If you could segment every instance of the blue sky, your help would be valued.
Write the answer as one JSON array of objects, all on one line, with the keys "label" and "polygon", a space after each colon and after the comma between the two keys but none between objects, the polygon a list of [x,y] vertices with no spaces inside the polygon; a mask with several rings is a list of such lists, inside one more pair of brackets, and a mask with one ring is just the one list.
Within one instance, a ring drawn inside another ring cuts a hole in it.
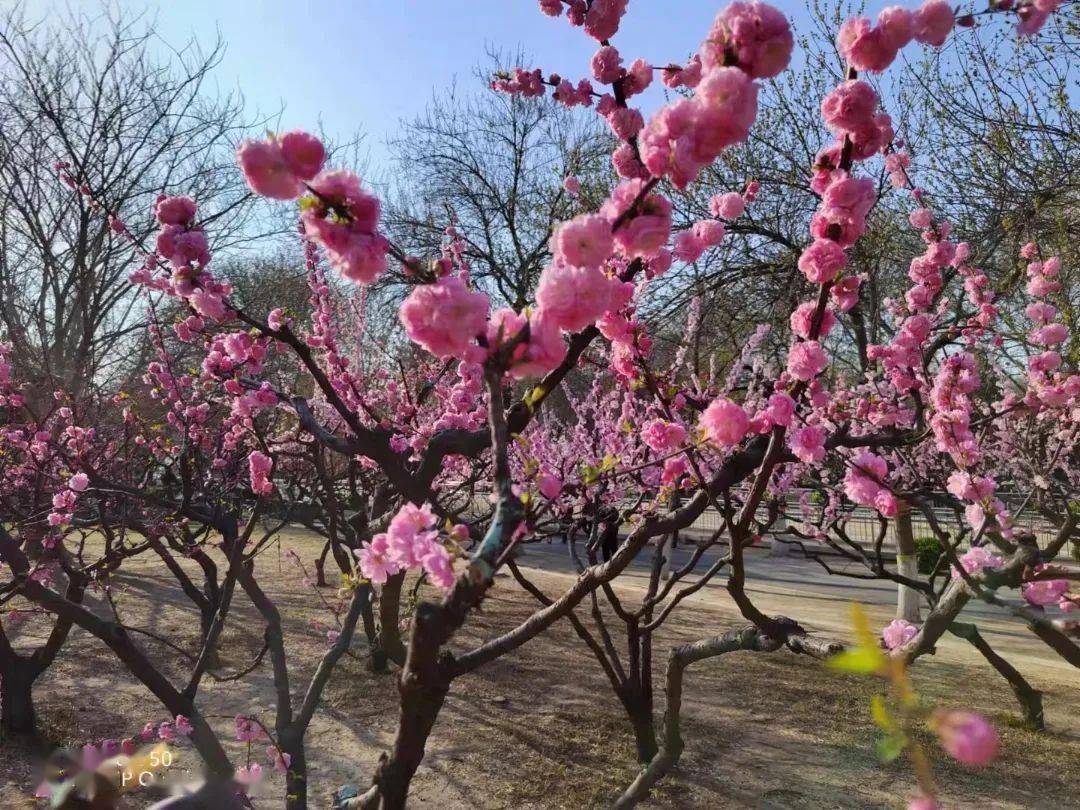
[{"label": "blue sky", "polygon": [[[222,87],[241,89],[250,105],[268,114],[284,106],[282,128],[313,128],[320,119],[327,133],[340,138],[362,129],[374,164],[383,164],[382,142],[395,131],[399,120],[421,112],[433,93],[450,84],[455,75],[461,84],[472,81],[472,68],[485,60],[488,46],[511,50],[521,45],[538,66],[575,78],[588,75],[588,62],[597,44],[562,18],[553,20],[539,13],[537,0],[266,0],[177,0],[159,3],[143,0],[115,0],[123,9],[156,15],[158,33],[168,45],[179,46],[192,36],[210,43],[219,31],[228,48],[217,78]],[[641,55],[654,62],[681,61],[696,50],[716,13],[727,0],[634,0],[614,43],[629,60]],[[97,0],[36,0],[30,8],[84,7],[89,11],[100,7]],[[773,0],[800,28],[806,19],[805,2]]]}]

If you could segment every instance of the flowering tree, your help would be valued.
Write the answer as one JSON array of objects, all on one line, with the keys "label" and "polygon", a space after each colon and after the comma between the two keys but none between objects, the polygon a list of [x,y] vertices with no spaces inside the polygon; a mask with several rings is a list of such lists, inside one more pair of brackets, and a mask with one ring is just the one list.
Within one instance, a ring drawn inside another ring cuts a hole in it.
[{"label": "flowering tree", "polygon": [[[668,190],[688,188],[727,148],[746,140],[755,122],[759,84],[786,70],[795,41],[785,16],[765,3],[732,2],[719,15],[687,65],[625,64],[612,42],[626,9],[626,0],[542,0],[544,14],[565,18],[599,43],[589,80],[520,69],[494,78],[497,90],[595,109],[614,133],[616,182],[595,210],[584,210],[555,227],[531,307],[498,309],[472,276],[465,236],[451,226],[439,256],[409,256],[382,233],[379,202],[350,171],[327,168],[323,144],[300,130],[246,142],[237,151],[241,170],[255,194],[298,202],[311,294],[309,313],[249,311],[234,301],[230,284],[211,270],[208,228],[187,196],[158,200],[156,241],[134,278],[152,302],[166,296],[184,308],[168,342],[157,332],[158,360],[147,370],[178,439],[141,437],[150,444],[145,469],[165,467],[177,478],[138,481],[80,445],[86,434],[72,422],[40,439],[44,448],[66,448],[53,482],[53,526],[73,525],[83,491],[92,488],[131,505],[97,522],[137,530],[149,509],[220,535],[229,568],[222,591],[239,584],[263,616],[276,685],[275,749],[287,772],[287,806],[306,807],[303,737],[326,679],[378,589],[379,617],[364,621],[379,652],[399,664],[400,717],[393,747],[379,760],[370,788],[341,798],[342,806],[401,808],[452,683],[566,620],[604,668],[632,723],[643,770],[618,803],[632,807],[679,758],[682,673],[690,663],[729,652],[791,650],[851,671],[887,675],[889,690],[873,711],[898,753],[908,748],[920,788],[912,807],[935,807],[936,786],[909,727],[927,720],[951,755],[974,765],[993,756],[997,736],[983,718],[955,711],[922,716],[913,700],[905,668],[953,629],[966,603],[975,597],[1012,611],[1059,656],[1080,667],[1070,625],[1045,611],[1076,607],[1073,575],[1050,564],[1075,531],[1080,377],[1057,349],[1069,335],[1053,301],[1061,294],[1061,261],[1028,244],[1026,325],[999,309],[993,281],[976,267],[919,182],[867,75],[885,71],[904,47],[940,47],[958,27],[1011,13],[1025,36],[1035,34],[1059,5],[1051,0],[1003,3],[959,15],[943,0],[846,21],[837,39],[847,78],[821,100],[821,117],[832,138],[809,169],[819,202],[798,262],[807,300],[792,309],[781,365],[761,349],[768,330],[761,328],[730,367],[704,373],[686,360],[700,315],[692,309],[686,339],[672,360],[661,359],[638,312],[658,276],[721,245],[755,199],[757,182],[715,196],[708,217],[676,232]],[[825,497],[821,514],[802,508],[799,530],[847,551],[876,575],[913,588],[926,600],[926,622],[888,627],[882,644],[857,613],[854,648],[810,636],[795,617],[765,615],[747,592],[746,552],[775,522],[795,486],[815,488]],[[347,585],[341,624],[297,711],[293,710],[279,615],[245,562],[261,547],[253,538],[259,510],[280,498],[318,504],[320,526]],[[880,160],[894,187],[907,192],[923,252],[910,259],[909,288],[882,313],[887,341],[863,346],[867,365],[858,377],[830,362],[844,348],[831,332],[859,302],[864,279],[848,263],[880,191],[863,167]],[[106,624],[32,576],[26,537],[4,534],[0,554],[13,572],[10,590],[102,637],[173,713],[183,715],[212,769],[230,771],[227,756],[194,705],[194,689],[175,690],[128,639],[118,642]],[[883,522],[937,499],[954,506],[955,524],[941,526],[943,586],[888,567],[882,555],[845,542],[845,514],[853,504],[876,511]],[[746,625],[670,651],[663,737],[657,741],[652,696],[653,632],[681,603],[720,574]],[[335,291],[338,279],[366,288],[394,266],[412,286],[398,313],[405,335],[426,354],[395,375],[364,351],[363,308]],[[450,649],[504,566],[541,605],[525,621],[470,650]],[[564,593],[547,596],[512,561],[516,546],[554,533],[567,538],[579,575]],[[722,530],[697,543],[689,565],[665,574],[668,537],[690,526],[708,507],[720,514]],[[1051,546],[1040,549],[997,493],[1008,485],[1058,529]],[[611,585],[652,541],[649,589],[637,606],[621,602]],[[419,577],[436,590],[411,613],[407,645],[400,640],[399,602],[406,577]],[[658,74],[680,96],[647,119],[632,102]],[[625,630],[625,664],[596,605],[604,598]],[[206,626],[202,663],[228,614],[224,596]],[[1021,587],[1028,606],[1010,605],[997,592]],[[725,549],[703,574],[695,563],[722,543]],[[595,606],[592,629],[575,611],[588,602]],[[993,476],[1004,460],[1020,458],[1009,477]],[[483,484],[491,495],[491,510],[475,507]],[[179,354],[200,358],[190,372],[174,361]],[[560,416],[549,405],[559,395],[571,404]],[[1016,685],[993,650],[986,657]],[[43,432],[22,427],[18,442]]]}]

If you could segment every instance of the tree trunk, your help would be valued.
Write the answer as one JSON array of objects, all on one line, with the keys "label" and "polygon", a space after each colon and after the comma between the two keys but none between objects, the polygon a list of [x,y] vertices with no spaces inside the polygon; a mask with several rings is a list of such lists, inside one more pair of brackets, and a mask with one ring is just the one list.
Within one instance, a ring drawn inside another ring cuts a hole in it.
[{"label": "tree trunk", "polygon": [[956,622],[950,628],[950,632],[970,642],[984,657],[999,674],[1006,679],[1020,704],[1024,721],[1032,730],[1045,731],[1045,720],[1042,699],[1043,693],[1032,686],[1017,669],[995,651],[981,635],[974,624]]},{"label": "tree trunk", "polygon": [[[898,499],[898,508],[896,518],[897,556],[897,570],[900,575],[910,579],[918,579],[917,559],[909,505],[902,499]],[[897,605],[896,617],[915,624],[921,621],[919,592],[903,584],[898,584]]]},{"label": "tree trunk", "polygon": [[308,805],[307,796],[307,771],[305,746],[302,734],[282,733],[278,736],[282,752],[289,755],[290,761],[286,774],[286,799],[285,806],[286,810],[307,810]]},{"label": "tree trunk", "polygon": [[634,732],[636,752],[639,762],[646,764],[650,762],[658,751],[658,747],[651,703],[635,690],[625,692],[620,696],[629,718]]},{"label": "tree trunk", "polygon": [[36,717],[32,692],[34,681],[39,673],[38,669],[29,661],[21,657],[16,657],[5,662],[0,677],[0,729],[4,735],[26,735],[31,736],[36,734]]},{"label": "tree trunk", "polygon": [[371,670],[376,673],[384,673],[388,671],[388,658],[381,641],[375,619],[372,605],[373,593],[369,590],[368,596],[364,599],[361,611],[361,616],[371,655]]},{"label": "tree trunk", "polygon": [[400,600],[404,577],[404,572],[389,577],[382,587],[379,600],[380,647],[387,657],[399,666],[404,666],[406,651],[400,635]]},{"label": "tree trunk", "polygon": [[[201,636],[204,643],[210,637],[219,604],[212,602],[200,607],[200,622]],[[221,656],[216,642],[206,653],[206,669],[213,670],[221,667]]]},{"label": "tree trunk", "polygon": [[407,660],[399,677],[400,713],[398,729],[390,755],[382,755],[374,780],[381,804],[364,806],[378,806],[385,810],[400,810],[404,808],[412,778],[423,759],[427,740],[449,691],[451,679],[438,660],[440,646],[465,619],[467,605],[474,604],[482,590],[465,585],[459,580],[442,606],[422,602],[416,609]]}]

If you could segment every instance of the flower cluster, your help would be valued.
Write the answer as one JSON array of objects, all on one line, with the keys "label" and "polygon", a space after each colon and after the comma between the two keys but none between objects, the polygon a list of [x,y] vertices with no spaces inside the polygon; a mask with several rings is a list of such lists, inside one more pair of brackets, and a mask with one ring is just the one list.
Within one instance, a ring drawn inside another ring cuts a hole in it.
[{"label": "flower cluster", "polygon": [[853,458],[845,476],[843,484],[845,495],[855,503],[876,509],[884,515],[891,517],[897,513],[897,504],[895,496],[885,485],[889,469],[886,460],[869,451],[862,451]]},{"label": "flower cluster", "polygon": [[680,424],[660,419],[654,419],[644,425],[641,436],[643,442],[657,452],[664,453],[676,450],[687,440],[687,430]]},{"label": "flower cluster", "polygon": [[726,398],[718,398],[711,403],[702,414],[699,423],[709,441],[721,448],[727,449],[735,446],[745,437],[750,428],[750,419],[743,407]]},{"label": "flower cluster", "polygon": [[435,528],[437,521],[428,504],[420,508],[408,502],[402,507],[391,521],[386,532],[375,535],[372,540],[356,552],[361,572],[366,578],[377,584],[385,583],[387,577],[402,571],[422,569],[434,585],[448,590],[453,584],[454,576],[450,555],[446,547],[438,542],[438,532]]},{"label": "flower cluster", "polygon": [[246,140],[238,149],[237,156],[241,169],[250,188],[260,195],[279,200],[293,200],[308,192],[301,202],[303,227],[306,237],[323,248],[332,267],[344,277],[361,284],[369,284],[386,269],[389,243],[378,231],[380,206],[377,198],[362,189],[360,179],[351,172],[343,170],[323,170],[326,155],[324,147],[318,139],[306,132],[295,131],[279,136],[271,136],[264,141]]},{"label": "flower cluster", "polygon": [[320,173],[309,182],[310,195],[302,200],[302,219],[305,235],[325,250],[330,266],[346,278],[361,284],[369,284],[386,269],[389,243],[378,231],[380,204],[375,196],[362,189],[360,179],[353,173],[343,170],[329,170]]},{"label": "flower cluster", "polygon": [[293,131],[279,137],[273,136],[261,141],[249,140],[243,142],[238,149],[237,158],[246,181],[251,189],[258,194],[274,199],[289,200],[299,197],[303,193],[306,181],[311,181],[321,170],[326,157],[324,147],[318,139],[305,132]]},{"label": "flower cluster", "polygon": [[399,312],[400,318],[410,339],[439,357],[475,358],[474,339],[486,332],[489,300],[486,294],[468,289],[460,277],[447,275],[432,284],[418,285],[402,303]]},{"label": "flower cluster", "polygon": [[900,6],[890,6],[880,12],[875,26],[867,18],[855,17],[846,21],[839,31],[837,43],[840,51],[850,65],[860,71],[882,72],[894,61],[899,51],[913,40],[929,45],[942,46],[953,28],[955,20],[953,9],[946,0],[927,0],[914,12]]},{"label": "flower cluster", "polygon": [[260,451],[252,451],[248,457],[249,476],[252,491],[259,495],[269,495],[275,490],[270,476],[273,466],[273,462],[271,458]]},{"label": "flower cluster", "polygon": [[[198,317],[223,322],[231,316],[227,300],[232,291],[231,285],[218,281],[205,268],[210,260],[208,237],[204,229],[195,223],[196,204],[189,198],[161,196],[155,207],[155,216],[160,226],[156,241],[156,256],[149,257],[146,266],[132,275],[132,281],[151,287],[155,287],[185,300]],[[171,266],[171,274],[168,281],[161,279],[153,280],[151,272],[158,256]]]},{"label": "flower cluster", "polygon": [[666,85],[693,87],[693,95],[667,105],[653,115],[638,137],[641,161],[653,175],[667,177],[679,188],[685,187],[727,147],[745,141],[757,114],[758,86],[754,79],[773,77],[782,71],[790,60],[794,40],[786,17],[772,6],[758,2],[735,2],[727,6],[719,15],[698,54],[685,69],[664,71]]}]

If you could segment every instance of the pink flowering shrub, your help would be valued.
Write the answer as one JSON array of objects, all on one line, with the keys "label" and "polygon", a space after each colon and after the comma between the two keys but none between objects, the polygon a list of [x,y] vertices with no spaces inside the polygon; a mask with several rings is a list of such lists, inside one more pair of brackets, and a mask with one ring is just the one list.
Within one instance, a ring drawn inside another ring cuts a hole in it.
[{"label": "pink flowering shrub", "polygon": [[[848,71],[820,103],[822,145],[806,173],[815,209],[784,251],[791,307],[736,346],[718,353],[691,278],[760,225],[753,207],[763,184],[672,200],[755,128],[761,82],[780,75],[792,58],[794,36],[783,13],[761,2],[734,2],[720,10],[696,55],[666,66],[621,53],[612,42],[628,9],[625,0],[540,0],[540,9],[600,43],[580,78],[517,67],[494,77],[493,89],[527,99],[543,96],[603,119],[612,139],[610,178],[564,176],[551,190],[571,214],[536,241],[536,289],[506,291],[470,266],[470,238],[451,211],[444,239],[425,256],[410,256],[385,233],[379,198],[350,170],[330,167],[320,140],[299,130],[241,144],[238,169],[255,194],[295,205],[303,249],[307,304],[276,300],[248,306],[217,271],[210,248],[214,223],[189,196],[164,196],[154,204],[155,230],[145,249],[122,219],[97,203],[91,186],[62,167],[61,179],[107,220],[109,237],[129,242],[142,263],[130,278],[147,302],[149,360],[130,390],[114,393],[115,419],[98,424],[86,401],[61,391],[30,408],[5,347],[0,347],[0,397],[6,506],[0,553],[20,597],[96,634],[169,709],[142,737],[191,743],[240,793],[282,772],[290,798],[306,791],[302,738],[316,706],[293,710],[279,613],[249,562],[273,541],[256,530],[299,503],[321,516],[309,526],[326,541],[316,581],[296,552],[285,556],[305,592],[326,583],[323,564],[337,565],[343,587],[311,627],[323,652],[307,692],[316,705],[325,677],[364,627],[372,659],[401,666],[398,740],[379,765],[362,805],[402,806],[453,681],[568,619],[605,668],[631,721],[643,768],[626,801],[639,801],[675,759],[658,758],[651,693],[654,628],[720,571],[745,626],[693,647],[708,651],[789,649],[885,677],[903,697],[907,667],[932,649],[975,597],[1016,614],[1068,660],[1075,577],[1052,562],[1068,538],[1079,398],[1061,260],[1025,245],[1025,301],[999,300],[1000,284],[974,265],[984,246],[961,242],[926,190],[876,90],[859,74],[884,72],[912,42],[938,47],[971,17],[938,0],[843,22],[837,44]],[[75,533],[98,529],[122,535],[117,547],[181,553],[205,566],[209,549],[228,558],[200,589],[169,568],[201,611],[200,645],[186,691],[169,688],[156,663],[55,588],[58,573],[114,571],[124,556],[89,560]],[[848,650],[808,634],[796,617],[770,616],[757,606],[745,553],[770,534],[812,550],[826,546],[873,577],[904,585],[926,603],[926,623],[894,622],[877,634],[863,622]],[[273,668],[275,722],[239,715],[234,736],[249,754],[236,768],[193,698],[228,616],[212,598],[239,588],[259,611]],[[903,277],[877,312],[860,305],[883,278],[862,241],[886,193],[910,199],[911,255],[881,257]],[[887,526],[944,503],[941,570],[926,578],[880,552]],[[494,642],[458,635],[493,588],[517,587],[495,575],[505,567],[541,606]],[[932,715],[931,724],[947,753],[968,766],[986,763],[997,751],[996,731],[982,717],[956,709]],[[524,543],[565,539],[579,576],[563,592],[546,595],[514,561]],[[672,566],[667,542],[708,510],[716,510],[722,527],[691,553],[715,555],[707,568]],[[1057,547],[1038,548],[1018,518],[1016,488],[1066,530]],[[911,748],[917,703],[902,697],[900,709],[875,703],[876,718],[900,753]],[[651,546],[647,592],[637,607],[614,600],[618,577]],[[873,551],[846,532],[858,506],[872,511],[882,532]],[[655,321],[666,290],[687,294],[685,330]],[[1026,1],[1010,10],[1031,34],[1059,5]],[[375,333],[366,321],[374,305],[400,294],[397,323]],[[648,118],[637,105],[658,73],[670,96]],[[598,645],[584,624],[586,600],[595,600],[592,620],[615,616]],[[623,621],[633,661],[624,667],[610,638]],[[920,764],[918,805],[933,806],[936,788]],[[88,763],[135,741],[86,748]],[[265,766],[249,757],[252,742],[266,752]],[[996,596],[1005,587],[1023,594],[1023,603]],[[554,167],[558,177],[579,169],[569,160]]]}]

